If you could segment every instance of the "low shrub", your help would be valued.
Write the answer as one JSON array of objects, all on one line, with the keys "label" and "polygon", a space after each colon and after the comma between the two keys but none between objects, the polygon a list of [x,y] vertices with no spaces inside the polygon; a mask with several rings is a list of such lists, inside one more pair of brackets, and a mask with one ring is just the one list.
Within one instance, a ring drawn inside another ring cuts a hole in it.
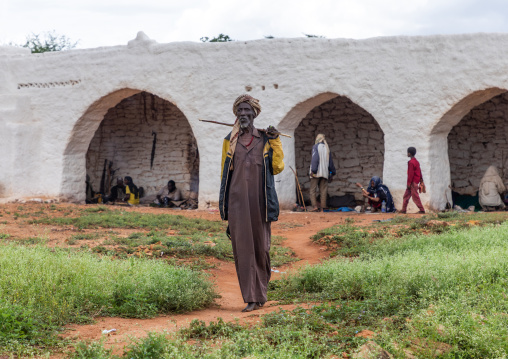
[{"label": "low shrub", "polygon": [[183,268],[172,267],[162,262],[134,259],[123,261],[111,259],[107,257],[99,258],[87,252],[45,248],[38,246],[30,248],[12,245],[0,246],[0,267],[2,271],[0,278],[0,297],[8,303],[23,306],[28,316],[48,325],[56,325],[83,320],[98,315],[112,315],[128,317],[145,317],[163,313],[191,311],[209,305],[215,296],[211,283],[202,274]]},{"label": "low shrub", "polygon": [[[507,224],[472,227],[468,230],[451,231],[438,235],[413,235],[397,240],[383,241],[372,248],[371,253],[364,253],[354,260],[337,258],[317,266],[305,268],[302,272],[289,276],[272,284],[271,299],[307,296],[315,299],[340,300],[346,309],[350,303],[360,303],[369,316],[375,318],[411,318],[393,326],[384,339],[387,346],[397,337],[402,342],[410,343],[418,338],[447,344],[449,353],[463,357],[504,357],[508,355],[508,346],[505,340],[507,333],[508,303],[505,291],[508,280],[508,243],[506,239]],[[425,357],[426,345],[414,345],[413,351]],[[333,315],[347,325],[349,319],[343,315],[344,311],[336,311]]]}]

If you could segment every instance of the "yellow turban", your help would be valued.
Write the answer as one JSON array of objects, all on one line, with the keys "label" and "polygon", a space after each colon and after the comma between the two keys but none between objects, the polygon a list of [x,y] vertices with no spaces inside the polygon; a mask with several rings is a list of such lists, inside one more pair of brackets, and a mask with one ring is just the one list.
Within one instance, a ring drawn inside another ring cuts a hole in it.
[{"label": "yellow turban", "polygon": [[236,117],[238,106],[242,103],[248,103],[253,109],[255,113],[255,117],[257,117],[261,111],[261,107],[258,100],[250,96],[250,95],[245,94],[240,96],[235,100],[233,107],[233,112]]}]

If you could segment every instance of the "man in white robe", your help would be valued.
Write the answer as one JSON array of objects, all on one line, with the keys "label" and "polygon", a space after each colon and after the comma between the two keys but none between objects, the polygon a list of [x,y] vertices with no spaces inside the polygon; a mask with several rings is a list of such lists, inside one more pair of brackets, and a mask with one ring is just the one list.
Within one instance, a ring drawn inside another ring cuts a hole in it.
[{"label": "man in white robe", "polygon": [[506,188],[500,176],[499,176],[497,168],[494,166],[489,166],[484,175],[480,183],[479,192],[479,202],[482,207],[485,211],[500,209],[504,209],[505,205],[502,200],[500,194],[506,191]]}]

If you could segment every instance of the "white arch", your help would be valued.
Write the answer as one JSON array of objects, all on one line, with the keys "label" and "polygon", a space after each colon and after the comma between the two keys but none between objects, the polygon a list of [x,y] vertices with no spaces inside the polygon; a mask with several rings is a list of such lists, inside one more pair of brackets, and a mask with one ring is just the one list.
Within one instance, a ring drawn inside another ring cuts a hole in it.
[{"label": "white arch", "polygon": [[429,179],[432,190],[430,193],[430,207],[436,210],[443,210],[447,200],[451,202],[451,191],[449,187],[451,183],[450,165],[448,151],[448,135],[452,128],[459,123],[464,116],[475,107],[508,90],[495,87],[473,92],[454,104],[437,122],[431,130],[429,142],[429,157],[432,158]]},{"label": "white arch", "polygon": [[288,168],[291,167],[296,170],[296,153],[294,133],[296,129],[304,118],[316,107],[321,105],[337,97],[343,97],[352,101],[355,105],[369,113],[384,134],[382,126],[373,115],[362,106],[353,101],[349,96],[339,94],[335,92],[323,92],[294,105],[278,124],[278,129],[282,132],[292,135],[291,139],[283,139],[286,167],[288,170],[282,172],[279,176],[279,181],[285,185],[277,187],[281,203],[296,203],[296,186],[293,172]]},{"label": "white arch", "polygon": [[[85,189],[84,179],[86,175],[86,154],[90,144],[96,132],[109,109],[119,104],[122,100],[142,92],[142,90],[128,88],[124,88],[110,93],[95,101],[76,122],[69,137],[64,151],[63,158],[61,190],[60,191],[62,199],[77,202],[82,202],[85,198]],[[191,124],[189,122],[189,127],[195,138]],[[179,111],[181,111],[179,107],[174,104]],[[184,117],[189,121],[184,113]],[[196,140],[196,142],[199,149],[199,145]]]}]

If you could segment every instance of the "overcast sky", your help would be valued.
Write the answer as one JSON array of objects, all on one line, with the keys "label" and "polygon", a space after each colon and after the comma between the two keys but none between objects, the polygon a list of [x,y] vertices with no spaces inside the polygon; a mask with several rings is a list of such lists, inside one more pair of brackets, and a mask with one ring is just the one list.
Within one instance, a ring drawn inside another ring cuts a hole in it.
[{"label": "overcast sky", "polygon": [[446,34],[486,32],[508,32],[508,0],[304,0],[254,0],[248,1],[228,0],[30,0],[0,0],[0,44],[23,43],[28,34],[55,30],[56,34],[65,35],[75,41],[79,41],[77,48],[123,45],[135,37],[140,30],[159,43],[178,41],[199,41],[202,36],[214,37],[223,32],[236,40],[254,40],[269,35],[277,37],[300,37],[304,34],[314,34],[332,38],[351,38],[358,39],[381,36]]}]

